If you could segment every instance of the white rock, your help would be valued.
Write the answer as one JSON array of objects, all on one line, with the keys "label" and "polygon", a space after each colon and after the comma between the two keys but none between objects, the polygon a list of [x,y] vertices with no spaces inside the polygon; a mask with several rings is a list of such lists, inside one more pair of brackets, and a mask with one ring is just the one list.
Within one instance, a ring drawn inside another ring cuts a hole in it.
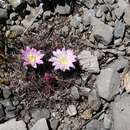
[{"label": "white rock", "polygon": [[37,124],[33,124],[35,125],[30,129],[33,130],[49,130],[47,123],[45,118],[43,118],[39,120],[35,123]]},{"label": "white rock", "polygon": [[63,15],[70,14],[71,10],[71,7],[67,4],[63,5],[65,6],[58,5],[56,6],[55,11],[55,12],[60,14]]},{"label": "white rock", "polygon": [[92,55],[90,51],[83,50],[78,56],[79,61],[81,66],[82,66],[82,69],[88,71],[88,72],[99,73],[100,69],[99,70],[99,65],[97,56]]},{"label": "white rock", "polygon": [[77,112],[75,105],[69,105],[67,109],[67,114],[68,112],[69,116],[74,116],[78,113]]},{"label": "white rock", "polygon": [[16,119],[12,119],[2,124],[0,124],[0,130],[28,130],[26,129],[26,125],[21,119],[20,121],[16,121]]},{"label": "white rock", "polygon": [[109,101],[113,99],[114,97],[119,91],[120,83],[121,85],[120,77],[119,73],[114,70],[116,69],[111,68],[107,68],[102,70],[101,71],[100,75],[99,75],[97,80],[96,83],[98,90],[99,96]]}]

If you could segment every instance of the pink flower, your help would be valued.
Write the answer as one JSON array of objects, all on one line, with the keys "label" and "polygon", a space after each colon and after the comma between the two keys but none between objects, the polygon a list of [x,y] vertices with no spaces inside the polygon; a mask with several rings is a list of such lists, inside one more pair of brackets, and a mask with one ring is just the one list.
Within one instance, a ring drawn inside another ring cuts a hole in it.
[{"label": "pink flower", "polygon": [[76,60],[76,54],[75,56],[73,50],[67,49],[69,50],[65,50],[65,48],[62,49],[61,50],[59,49],[55,50],[57,51],[53,51],[53,55],[55,55],[49,59],[50,62],[54,62],[51,64],[54,66],[54,70],[58,70],[59,69],[63,71],[68,70],[70,70],[70,66],[71,68],[75,68],[75,66],[73,64],[73,62],[77,61]]},{"label": "pink flower", "polygon": [[22,50],[22,58],[24,61],[23,65],[26,67],[28,66],[26,65],[30,65],[34,68],[37,68],[37,64],[43,64],[43,61],[41,59],[43,58],[44,54],[43,54],[39,51],[35,50],[37,49],[26,47],[26,49],[24,50]]}]

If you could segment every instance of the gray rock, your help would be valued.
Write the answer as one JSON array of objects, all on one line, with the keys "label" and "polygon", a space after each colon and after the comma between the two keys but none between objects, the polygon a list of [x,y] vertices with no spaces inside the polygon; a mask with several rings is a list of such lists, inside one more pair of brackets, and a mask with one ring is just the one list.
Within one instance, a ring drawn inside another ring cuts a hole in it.
[{"label": "gray rock", "polygon": [[6,107],[5,109],[6,117],[7,119],[14,118],[16,115],[15,116],[16,108],[10,105],[11,106]]},{"label": "gray rock", "polygon": [[102,128],[101,123],[97,120],[92,120],[91,122],[87,124],[85,130],[101,130],[101,126]]},{"label": "gray rock", "polygon": [[75,86],[71,88],[71,93],[72,97],[76,100],[78,100],[80,96],[77,88]]},{"label": "gray rock", "polygon": [[123,38],[125,30],[125,24],[124,23],[120,21],[116,21],[114,32],[114,37],[117,38]]},{"label": "gray rock", "polygon": [[78,113],[77,112],[75,105],[69,105],[67,109],[67,114],[68,112],[69,116],[74,116]]},{"label": "gray rock", "polygon": [[125,15],[124,13],[124,20],[127,26],[130,26],[130,12],[129,14],[130,5],[128,1],[124,0],[119,0],[118,3],[119,8],[124,11]]},{"label": "gray rock", "polygon": [[123,17],[124,11],[124,10],[120,8],[116,8],[114,11],[117,18],[120,19],[121,19],[122,15]]},{"label": "gray rock", "polygon": [[112,120],[110,116],[105,114],[104,117],[104,122],[103,120],[104,127],[105,129],[110,130],[112,126]]},{"label": "gray rock", "polygon": [[84,8],[82,17],[83,23],[86,27],[87,26],[91,24],[91,18],[95,16],[95,11],[91,9],[89,10],[85,9]]},{"label": "gray rock", "polygon": [[82,69],[87,71],[90,72],[95,73],[99,73],[100,69],[99,70],[99,65],[97,56],[92,55],[90,51],[83,50],[78,56],[79,62],[82,67]]},{"label": "gray rock", "polygon": [[65,37],[67,37],[69,35],[70,29],[68,26],[64,26],[61,30],[61,35]]},{"label": "gray rock", "polygon": [[16,119],[12,119],[2,124],[0,124],[0,130],[28,130],[26,129],[26,125],[21,119],[20,121],[16,121]]},{"label": "gray rock", "polygon": [[46,119],[45,118],[41,118],[43,119],[38,120],[35,125],[30,129],[32,130],[49,130]]},{"label": "gray rock", "polygon": [[91,90],[90,88],[85,87],[81,87],[79,88],[80,90],[80,95],[87,97],[88,97],[89,93]]},{"label": "gray rock", "polygon": [[102,7],[100,7],[97,11],[96,13],[96,17],[99,18],[101,18],[102,17],[104,12],[103,11]]},{"label": "gray rock", "polygon": [[128,60],[122,57],[119,57],[119,58],[110,64],[108,66],[112,68],[117,71],[119,71],[127,66],[129,62]]},{"label": "gray rock", "polygon": [[8,1],[10,5],[12,5],[13,8],[16,8],[22,4],[25,3],[25,0],[6,0]]},{"label": "gray rock", "polygon": [[77,13],[76,15],[71,17],[70,21],[70,25],[73,27],[78,28],[81,22],[81,18]]},{"label": "gray rock", "polygon": [[99,98],[95,89],[93,89],[89,94],[88,98],[88,102],[89,106],[93,109],[91,110],[98,111],[101,105],[101,103],[100,98]]},{"label": "gray rock", "polygon": [[60,15],[65,15],[70,14],[71,10],[70,4],[69,6],[66,2],[64,6],[58,5],[56,6],[55,11],[57,13],[62,14]]},{"label": "gray rock", "polygon": [[103,22],[98,19],[93,17],[91,21],[91,23],[93,27],[92,32],[96,40],[99,41],[105,45],[106,45],[110,44],[113,38],[113,28],[112,27],[108,25],[103,23]]},{"label": "gray rock", "polygon": [[50,120],[50,125],[52,129],[53,130],[57,130],[57,128],[60,122],[58,121],[60,120],[52,119],[54,120]]},{"label": "gray rock", "polygon": [[102,69],[100,75],[99,75],[97,80],[96,83],[99,95],[101,97],[107,100],[108,101],[113,100],[114,96],[119,92],[120,83],[121,85],[120,76],[118,72],[117,72],[112,68],[105,68],[107,69]]},{"label": "gray rock", "polygon": [[2,86],[3,96],[5,99],[9,98],[11,94],[11,90],[9,90],[9,88],[5,86],[3,88]]},{"label": "gray rock", "polygon": [[114,102],[113,106],[112,110],[113,108],[113,116],[114,126],[114,130],[130,130],[130,124],[129,126],[130,120],[130,95],[126,95],[126,96],[121,97],[121,99],[118,99],[120,100]]},{"label": "gray rock", "polygon": [[0,23],[1,23],[6,20],[8,19],[8,13],[6,9],[4,9],[0,8]]},{"label": "gray rock", "polygon": [[37,121],[42,118],[44,118],[48,119],[50,116],[50,111],[48,109],[44,108],[42,109],[33,109],[31,113],[33,120],[34,118],[36,122]]},{"label": "gray rock", "polygon": [[2,104],[0,104],[0,122],[4,121],[5,117],[5,115],[4,108]]}]

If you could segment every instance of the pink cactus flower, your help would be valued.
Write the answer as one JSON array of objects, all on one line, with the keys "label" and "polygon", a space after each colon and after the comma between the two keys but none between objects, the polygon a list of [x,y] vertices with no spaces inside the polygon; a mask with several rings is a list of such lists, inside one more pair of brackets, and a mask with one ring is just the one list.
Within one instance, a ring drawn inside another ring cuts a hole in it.
[{"label": "pink cactus flower", "polygon": [[43,54],[39,51],[34,48],[25,47],[27,48],[24,50],[22,50],[22,59],[24,60],[23,64],[27,69],[27,65],[31,65],[33,68],[37,68],[37,64],[43,64],[43,61],[41,59],[43,58],[44,54]]},{"label": "pink cactus flower", "polygon": [[48,60],[53,63],[51,64],[54,66],[54,70],[58,70],[59,69],[63,71],[68,70],[70,70],[70,68],[74,68],[76,67],[72,64],[75,62],[76,62],[76,54],[75,56],[73,50],[69,49],[67,51],[64,47],[63,49],[60,50],[60,49],[55,50],[57,51],[53,51],[53,56]]}]

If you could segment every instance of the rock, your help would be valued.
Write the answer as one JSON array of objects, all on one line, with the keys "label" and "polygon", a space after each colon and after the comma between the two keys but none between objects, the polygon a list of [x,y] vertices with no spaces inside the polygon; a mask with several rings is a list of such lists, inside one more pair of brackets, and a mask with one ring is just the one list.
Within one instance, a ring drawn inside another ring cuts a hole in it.
[{"label": "rock", "polygon": [[75,86],[71,88],[71,93],[72,97],[76,100],[78,100],[80,96],[77,88]]},{"label": "rock", "polygon": [[68,112],[69,116],[74,116],[78,113],[77,112],[75,105],[69,105],[67,109],[67,114]]},{"label": "rock", "polygon": [[70,29],[68,26],[64,26],[61,30],[61,35],[65,37],[67,37],[69,35]]},{"label": "rock", "polygon": [[96,16],[97,18],[101,18],[102,17],[104,12],[103,11],[102,5],[98,10],[97,9]]},{"label": "rock", "polygon": [[48,119],[50,116],[50,111],[48,109],[44,108],[42,109],[33,109],[31,113],[33,120],[34,118],[36,122],[37,121],[42,118],[44,118]]},{"label": "rock", "polygon": [[85,130],[101,130],[101,123],[97,120],[92,120],[91,122],[87,124]]},{"label": "rock", "polygon": [[91,21],[91,18],[95,16],[95,11],[91,9],[89,10],[85,9],[84,8],[82,17],[83,23],[86,27],[87,26],[90,25]]},{"label": "rock", "polygon": [[79,88],[80,90],[80,95],[83,96],[88,97],[89,93],[91,90],[90,88],[85,87],[81,87]]},{"label": "rock", "polygon": [[118,59],[108,65],[110,67],[117,71],[121,71],[120,70],[125,68],[129,63],[128,60],[122,57],[119,57]]},{"label": "rock", "polygon": [[6,20],[8,19],[8,13],[6,9],[4,9],[0,8],[0,23],[1,23]]},{"label": "rock", "polygon": [[12,5],[13,8],[16,8],[25,3],[25,0],[6,0],[8,1],[10,5]]},{"label": "rock", "polygon": [[0,123],[4,121],[5,119],[5,115],[4,108],[2,104],[0,104]]},{"label": "rock", "polygon": [[100,75],[99,75],[97,80],[96,83],[99,95],[101,97],[107,100],[108,101],[113,100],[114,96],[119,92],[120,83],[121,85],[120,76],[118,72],[117,72],[112,68],[105,68],[107,69],[102,69]]},{"label": "rock", "polygon": [[93,89],[89,94],[88,99],[88,103],[92,110],[97,111],[98,111],[101,105],[101,103],[100,98],[99,98],[95,89]]},{"label": "rock", "polygon": [[16,38],[17,37],[22,35],[20,34],[24,34],[23,33],[25,29],[25,28],[19,25],[15,25],[10,27],[12,28],[10,30],[6,32],[6,37],[12,38]]},{"label": "rock", "polygon": [[45,11],[43,15],[43,19],[47,19],[51,17],[52,16],[52,12],[50,11]]},{"label": "rock", "polygon": [[119,8],[124,11],[125,15],[124,13],[124,20],[127,26],[130,26],[130,12],[129,14],[130,5],[128,1],[124,0],[119,0],[118,3]]},{"label": "rock", "polygon": [[117,18],[120,19],[121,19],[122,15],[123,17],[124,11],[124,10],[120,8],[116,8],[114,11]]},{"label": "rock", "polygon": [[100,69],[99,70],[99,65],[97,56],[92,55],[90,51],[82,50],[84,51],[80,52],[80,54],[78,56],[79,62],[82,67],[82,69],[92,73],[99,73]]},{"label": "rock", "polygon": [[71,17],[70,21],[70,25],[73,27],[78,28],[81,22],[81,18],[77,13],[76,15]]},{"label": "rock", "polygon": [[54,120],[50,120],[50,125],[52,130],[57,130],[57,128],[60,122],[58,121],[60,120],[52,119]]},{"label": "rock", "polygon": [[26,125],[21,119],[20,121],[16,121],[16,119],[12,119],[2,124],[0,124],[0,130],[28,130],[26,129]]},{"label": "rock", "polygon": [[17,115],[15,115],[16,111],[16,108],[10,105],[11,106],[6,107],[5,110],[7,120],[8,119],[13,118]]},{"label": "rock", "polygon": [[10,19],[16,21],[18,18],[18,13],[14,12],[10,14]]},{"label": "rock", "polygon": [[112,27],[108,25],[103,23],[103,22],[98,19],[93,17],[91,21],[92,27],[93,25],[92,33],[97,41],[98,41],[104,44],[105,45],[106,45],[110,44],[113,38],[113,28]]},{"label": "rock", "polygon": [[55,9],[55,12],[61,14],[62,15],[66,15],[70,14],[71,10],[70,4],[69,6],[66,2],[64,6],[60,5],[57,5]]},{"label": "rock", "polygon": [[112,121],[110,116],[105,114],[104,117],[104,122],[103,120],[104,127],[105,129],[110,130],[112,126]]},{"label": "rock", "polygon": [[5,86],[3,88],[2,86],[3,96],[5,99],[6,99],[10,97],[11,95],[11,90],[9,90],[9,88]]},{"label": "rock", "polygon": [[117,38],[123,38],[125,30],[125,24],[124,23],[120,21],[116,21],[114,32],[114,37]]},{"label": "rock", "polygon": [[121,97],[119,100],[115,101],[112,108],[113,112],[114,129],[115,130],[130,130],[130,124],[129,126],[130,118],[130,110],[129,112],[130,108],[130,95],[126,95],[126,96]]},{"label": "rock", "polygon": [[41,118],[43,119],[38,120],[35,125],[30,129],[32,130],[49,130],[46,119],[45,118]]}]

